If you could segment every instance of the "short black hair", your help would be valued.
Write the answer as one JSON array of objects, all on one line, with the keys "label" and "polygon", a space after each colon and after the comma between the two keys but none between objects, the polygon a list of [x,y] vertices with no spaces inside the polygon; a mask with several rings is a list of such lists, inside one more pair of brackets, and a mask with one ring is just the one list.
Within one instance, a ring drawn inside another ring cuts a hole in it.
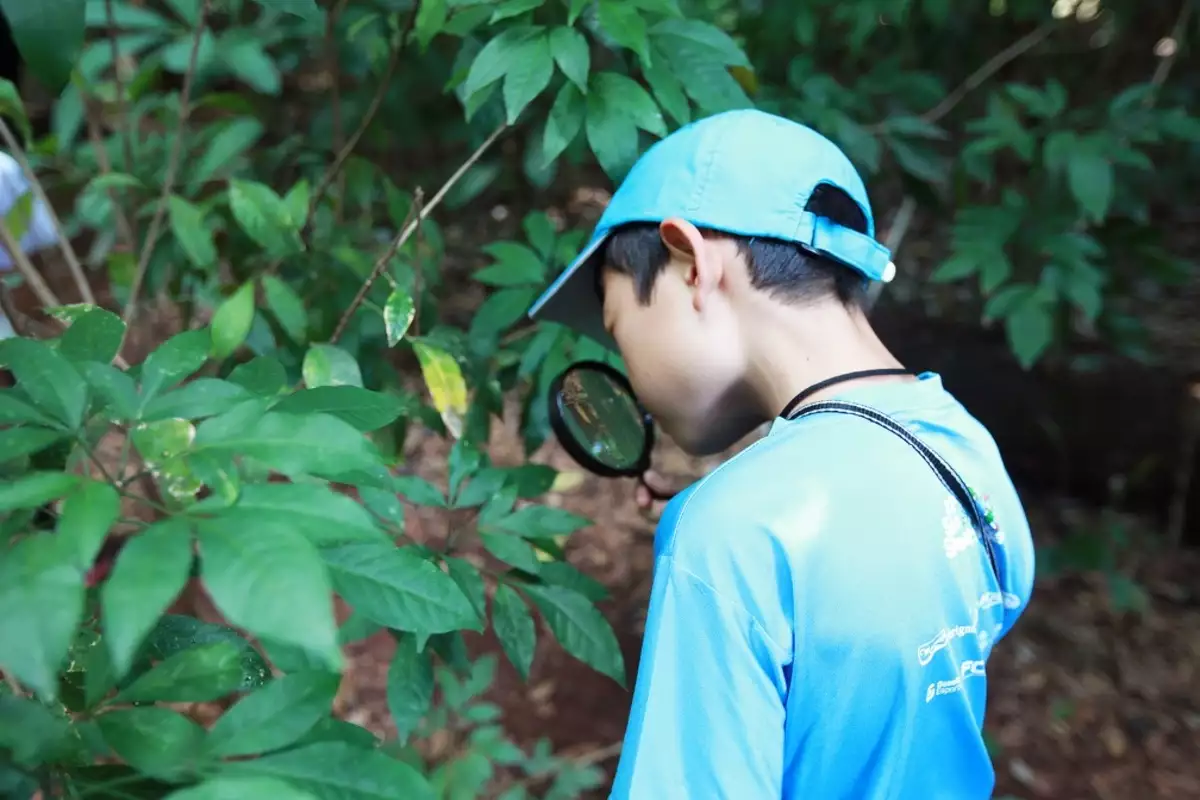
[{"label": "short black hair", "polygon": [[[705,229],[705,235],[723,236],[733,239],[747,261],[752,285],[788,301],[802,303],[835,297],[846,307],[860,306],[866,295],[867,280],[860,272],[836,261],[809,251],[792,242],[760,237],[748,237]],[[649,304],[655,282],[669,260],[669,253],[660,236],[658,223],[634,222],[616,228],[606,243],[603,254],[605,266],[633,278],[638,299],[643,304]],[[866,213],[853,198],[843,190],[830,184],[819,184],[806,203],[805,210],[864,235],[868,230]]]}]

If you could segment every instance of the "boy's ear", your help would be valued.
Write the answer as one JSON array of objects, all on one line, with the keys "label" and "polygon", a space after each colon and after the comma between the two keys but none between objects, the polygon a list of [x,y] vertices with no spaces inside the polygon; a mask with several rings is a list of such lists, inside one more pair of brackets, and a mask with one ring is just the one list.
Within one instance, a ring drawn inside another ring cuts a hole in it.
[{"label": "boy's ear", "polygon": [[717,287],[721,280],[722,265],[710,243],[695,225],[679,217],[672,217],[661,222],[659,227],[660,237],[673,259],[686,265],[686,273],[683,277],[688,285],[700,290],[697,297]]}]

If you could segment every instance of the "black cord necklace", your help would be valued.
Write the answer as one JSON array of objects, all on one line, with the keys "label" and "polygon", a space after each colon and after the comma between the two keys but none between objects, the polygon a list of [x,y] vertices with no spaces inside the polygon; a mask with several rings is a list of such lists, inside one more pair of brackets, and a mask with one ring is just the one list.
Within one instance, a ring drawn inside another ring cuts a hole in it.
[{"label": "black cord necklace", "polygon": [[916,374],[906,368],[886,368],[850,372],[834,376],[807,387],[791,399],[778,416],[787,420],[804,401],[816,393],[838,383],[870,377],[891,376],[912,376]]}]

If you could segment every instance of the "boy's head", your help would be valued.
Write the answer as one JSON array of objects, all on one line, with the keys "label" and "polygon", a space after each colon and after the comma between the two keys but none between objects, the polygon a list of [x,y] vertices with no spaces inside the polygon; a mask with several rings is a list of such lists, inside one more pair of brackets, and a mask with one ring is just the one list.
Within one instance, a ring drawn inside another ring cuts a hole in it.
[{"label": "boy's head", "polygon": [[835,145],[804,126],[758,111],[734,111],[710,117],[680,129],[644,153],[615,194],[586,249],[534,306],[530,316],[559,322],[620,349],[637,395],[668,434],[690,453],[717,452],[766,419],[748,381],[760,344],[781,309],[812,317],[858,315],[869,280],[890,280],[894,271],[887,250],[876,242],[865,190],[851,163]]}]

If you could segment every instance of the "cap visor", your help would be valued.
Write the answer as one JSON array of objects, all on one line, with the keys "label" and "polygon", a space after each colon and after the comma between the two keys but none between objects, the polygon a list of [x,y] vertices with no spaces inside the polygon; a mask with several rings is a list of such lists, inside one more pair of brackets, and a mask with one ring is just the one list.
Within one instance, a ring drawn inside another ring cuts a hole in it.
[{"label": "cap visor", "polygon": [[602,303],[596,287],[596,271],[599,265],[595,257],[607,238],[607,233],[594,238],[567,268],[535,302],[527,314],[533,320],[555,322],[587,336],[608,347],[615,347],[615,343],[604,328]]}]

